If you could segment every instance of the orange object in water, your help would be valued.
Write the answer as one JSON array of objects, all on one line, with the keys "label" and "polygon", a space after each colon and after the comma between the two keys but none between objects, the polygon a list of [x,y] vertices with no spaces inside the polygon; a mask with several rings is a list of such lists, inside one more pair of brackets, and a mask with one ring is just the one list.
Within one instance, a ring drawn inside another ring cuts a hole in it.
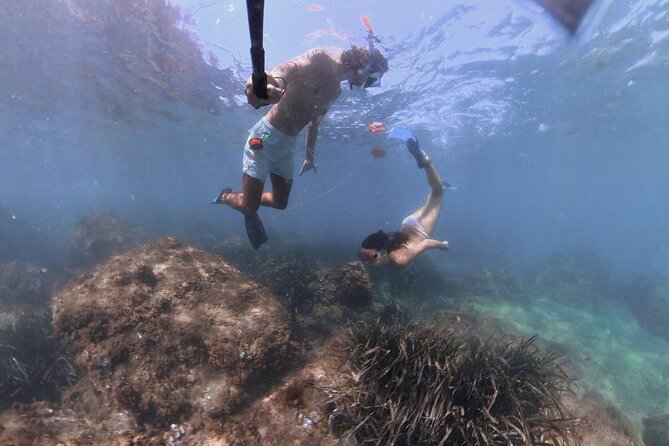
[{"label": "orange object in water", "polygon": [[372,31],[372,27],[371,23],[367,17],[365,16],[361,16],[361,19],[364,25],[368,31]]},{"label": "orange object in water", "polygon": [[381,158],[385,157],[386,153],[384,150],[377,148],[373,148],[371,151],[371,155],[375,158]]},{"label": "orange object in water", "polygon": [[385,127],[383,123],[379,122],[373,122],[368,125],[369,130],[373,132],[385,131]]},{"label": "orange object in water", "polygon": [[320,12],[325,10],[326,8],[323,6],[319,4],[312,4],[307,6],[307,10],[311,12]]}]

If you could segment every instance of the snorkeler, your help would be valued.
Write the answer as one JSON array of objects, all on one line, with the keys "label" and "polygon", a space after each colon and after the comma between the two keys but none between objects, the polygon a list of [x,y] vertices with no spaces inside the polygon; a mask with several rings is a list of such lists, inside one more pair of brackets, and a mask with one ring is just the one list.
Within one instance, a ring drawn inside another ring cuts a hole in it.
[{"label": "snorkeler", "polygon": [[[342,81],[348,81],[350,85],[365,88],[379,86],[381,77],[389,68],[384,55],[370,43],[369,49],[360,48],[354,45],[348,50],[335,52],[321,49],[313,49],[300,56],[279,65],[267,73],[267,99],[260,98],[254,94],[251,77],[247,82],[245,90],[249,104],[257,108],[269,104],[274,104],[270,110],[250,131],[244,150],[242,192],[232,192],[230,188],[224,188],[212,203],[228,205],[244,214],[247,234],[255,250],[268,240],[262,222],[256,212],[260,205],[281,209],[286,209],[293,180],[294,153],[297,135],[307,126],[305,159],[300,170],[300,176],[311,169],[316,173],[315,150],[319,124],[332,104],[340,95]],[[264,182],[269,174],[272,187],[272,192],[264,192]]]},{"label": "snorkeler", "polygon": [[426,204],[404,219],[398,231],[387,233],[381,230],[368,236],[363,242],[359,257],[366,265],[373,266],[388,265],[399,267],[405,267],[425,250],[432,249],[448,250],[448,242],[432,239],[431,235],[437,223],[441,210],[444,192],[448,185],[441,180],[428,155],[420,149],[417,139],[411,131],[400,127],[390,132],[389,136],[403,140],[409,151],[416,160],[418,167],[425,170],[428,183],[431,188]]}]

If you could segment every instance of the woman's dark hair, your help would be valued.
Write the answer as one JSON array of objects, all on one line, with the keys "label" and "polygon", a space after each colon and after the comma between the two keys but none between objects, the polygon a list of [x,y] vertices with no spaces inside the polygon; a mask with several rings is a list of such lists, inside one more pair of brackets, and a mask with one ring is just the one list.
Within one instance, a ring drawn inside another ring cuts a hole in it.
[{"label": "woman's dark hair", "polygon": [[409,238],[407,234],[399,231],[395,231],[390,233],[385,233],[382,229],[365,238],[362,243],[362,248],[379,250],[384,249],[388,252],[390,252],[398,248],[408,241]]}]

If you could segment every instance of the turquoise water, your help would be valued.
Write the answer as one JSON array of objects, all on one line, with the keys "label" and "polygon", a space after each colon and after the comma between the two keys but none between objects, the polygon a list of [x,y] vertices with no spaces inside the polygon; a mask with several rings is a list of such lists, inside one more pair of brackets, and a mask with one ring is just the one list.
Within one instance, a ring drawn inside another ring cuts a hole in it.
[{"label": "turquoise water", "polygon": [[589,312],[557,303],[549,299],[538,296],[531,299],[522,306],[508,302],[482,301],[475,304],[477,310],[502,319],[510,331],[526,337],[539,333],[540,339],[556,343],[567,349],[567,357],[571,359],[570,367],[574,368],[579,391],[593,391],[622,410],[627,415],[640,424],[642,418],[654,413],[667,413],[669,409],[669,343],[665,340],[655,337],[639,326],[627,310],[613,304],[600,306],[596,312]]},{"label": "turquoise water", "polygon": [[[522,269],[559,252],[581,250],[604,260],[607,274],[629,280],[653,270],[669,276],[669,175],[669,76],[669,0],[622,1],[596,0],[577,33],[571,36],[532,0],[423,1],[325,0],[317,2],[266,2],[265,50],[268,68],[315,47],[336,48],[367,45],[362,15],[370,20],[391,66],[379,89],[345,90],[321,123],[317,152],[318,172],[295,178],[288,211],[261,209],[270,241],[308,241],[324,259],[332,253],[353,261],[363,237],[379,229],[395,230],[404,217],[423,203],[428,191],[424,176],[402,146],[368,129],[371,122],[412,128],[443,177],[459,189],[447,192],[435,238],[449,241],[449,251],[425,253],[437,272],[467,271],[477,273],[488,268]],[[243,85],[251,70],[244,1],[73,0],[28,0],[0,5],[0,221],[0,261],[25,260],[55,272],[63,267],[63,247],[76,220],[95,211],[110,210],[143,226],[151,235],[178,235],[187,239],[246,240],[242,217],[230,209],[208,205],[223,186],[241,187],[242,150],[248,131],[268,110],[253,110],[243,97]],[[600,393],[638,421],[649,413],[669,413],[669,347],[637,326],[631,314],[616,302],[565,306],[551,299],[549,290],[521,304],[477,300],[477,309],[504,319],[511,330],[566,346],[584,389]],[[303,161],[304,133],[299,135],[295,171]],[[369,157],[375,147],[387,151],[384,158]],[[555,289],[570,286],[566,277]]]}]

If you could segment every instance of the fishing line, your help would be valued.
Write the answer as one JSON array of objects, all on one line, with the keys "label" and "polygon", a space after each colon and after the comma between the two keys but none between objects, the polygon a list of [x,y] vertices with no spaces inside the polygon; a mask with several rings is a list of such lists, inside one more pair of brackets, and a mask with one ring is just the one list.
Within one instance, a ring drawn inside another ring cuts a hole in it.
[{"label": "fishing line", "polygon": [[315,200],[325,197],[348,181],[352,177],[357,174],[371,162],[378,157],[372,155],[369,159],[360,165],[355,169],[349,170],[348,174],[341,178],[338,182],[328,189],[322,193],[316,196],[306,199],[286,208],[270,217],[265,220],[272,220],[286,213],[304,205]]}]

